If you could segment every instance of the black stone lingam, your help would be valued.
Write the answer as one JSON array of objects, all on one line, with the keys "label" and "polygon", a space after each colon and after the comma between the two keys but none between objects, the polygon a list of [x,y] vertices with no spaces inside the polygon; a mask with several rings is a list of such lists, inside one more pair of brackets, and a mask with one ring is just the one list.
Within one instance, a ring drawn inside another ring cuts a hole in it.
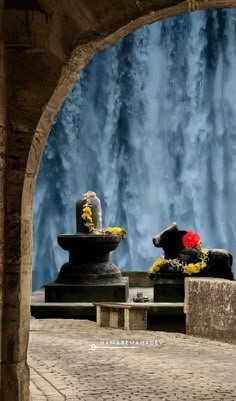
[{"label": "black stone lingam", "polygon": [[[100,200],[96,196],[95,192],[88,192],[76,203],[76,228],[77,232],[74,234],[63,234],[58,236],[58,244],[65,250],[69,252],[69,261],[62,266],[56,281],[50,284],[45,287],[45,302],[123,302],[127,300],[128,296],[128,279],[122,277],[121,272],[118,267],[111,262],[109,258],[109,253],[118,247],[121,239],[119,235],[107,235],[98,232],[102,229],[102,212]],[[86,206],[89,213],[86,214]]]}]

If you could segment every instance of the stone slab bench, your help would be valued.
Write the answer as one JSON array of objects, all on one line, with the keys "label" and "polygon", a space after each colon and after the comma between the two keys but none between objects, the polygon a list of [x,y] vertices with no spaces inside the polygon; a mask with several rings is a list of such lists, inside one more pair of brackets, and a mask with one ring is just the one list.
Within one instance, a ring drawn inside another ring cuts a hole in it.
[{"label": "stone slab bench", "polygon": [[97,324],[101,327],[120,328],[127,330],[147,330],[147,312],[150,305],[144,304],[136,304],[114,303],[108,303],[93,303],[96,307],[96,320]]}]

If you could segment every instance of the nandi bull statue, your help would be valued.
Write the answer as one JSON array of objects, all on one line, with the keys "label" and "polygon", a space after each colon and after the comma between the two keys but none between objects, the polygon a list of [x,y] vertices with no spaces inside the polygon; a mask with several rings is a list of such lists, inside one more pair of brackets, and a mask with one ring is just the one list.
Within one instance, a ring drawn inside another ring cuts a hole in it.
[{"label": "nandi bull statue", "polygon": [[202,277],[214,277],[234,280],[232,269],[233,256],[229,252],[223,249],[204,249],[201,244],[200,238],[198,234],[191,231],[179,230],[177,224],[173,223],[172,225],[163,231],[157,236],[153,238],[153,242],[154,246],[163,248],[164,252],[164,259],[158,259],[149,271],[151,278],[155,278],[156,274],[169,271],[176,271],[188,275],[196,274]]}]

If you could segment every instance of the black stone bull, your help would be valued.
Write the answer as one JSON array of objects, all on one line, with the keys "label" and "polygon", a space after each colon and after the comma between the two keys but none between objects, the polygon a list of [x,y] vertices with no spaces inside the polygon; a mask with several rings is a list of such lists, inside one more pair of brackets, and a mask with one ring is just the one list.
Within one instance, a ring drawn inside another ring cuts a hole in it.
[{"label": "black stone bull", "polygon": [[[186,264],[191,263],[198,263],[201,259],[199,251],[197,248],[188,248],[184,247],[182,240],[183,236],[187,233],[187,231],[179,229],[176,223],[173,223],[173,225],[169,227],[157,236],[153,238],[153,242],[155,247],[161,247],[164,251],[164,255],[165,259],[177,259]],[[207,264],[207,267],[200,272],[197,276],[206,277],[214,277],[227,279],[234,280],[232,269],[233,256],[227,251],[223,249],[209,249]]]}]

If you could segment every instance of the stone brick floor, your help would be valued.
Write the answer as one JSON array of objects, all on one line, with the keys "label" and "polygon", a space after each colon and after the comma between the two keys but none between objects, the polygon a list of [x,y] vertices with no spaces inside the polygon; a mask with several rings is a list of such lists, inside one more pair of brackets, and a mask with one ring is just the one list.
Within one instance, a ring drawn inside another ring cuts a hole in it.
[{"label": "stone brick floor", "polygon": [[94,322],[83,320],[31,320],[30,342],[28,358],[31,374],[31,385],[32,401],[96,401],[178,401],[236,401],[236,346],[192,337],[181,334],[145,331],[126,332],[122,330],[98,328]]}]

